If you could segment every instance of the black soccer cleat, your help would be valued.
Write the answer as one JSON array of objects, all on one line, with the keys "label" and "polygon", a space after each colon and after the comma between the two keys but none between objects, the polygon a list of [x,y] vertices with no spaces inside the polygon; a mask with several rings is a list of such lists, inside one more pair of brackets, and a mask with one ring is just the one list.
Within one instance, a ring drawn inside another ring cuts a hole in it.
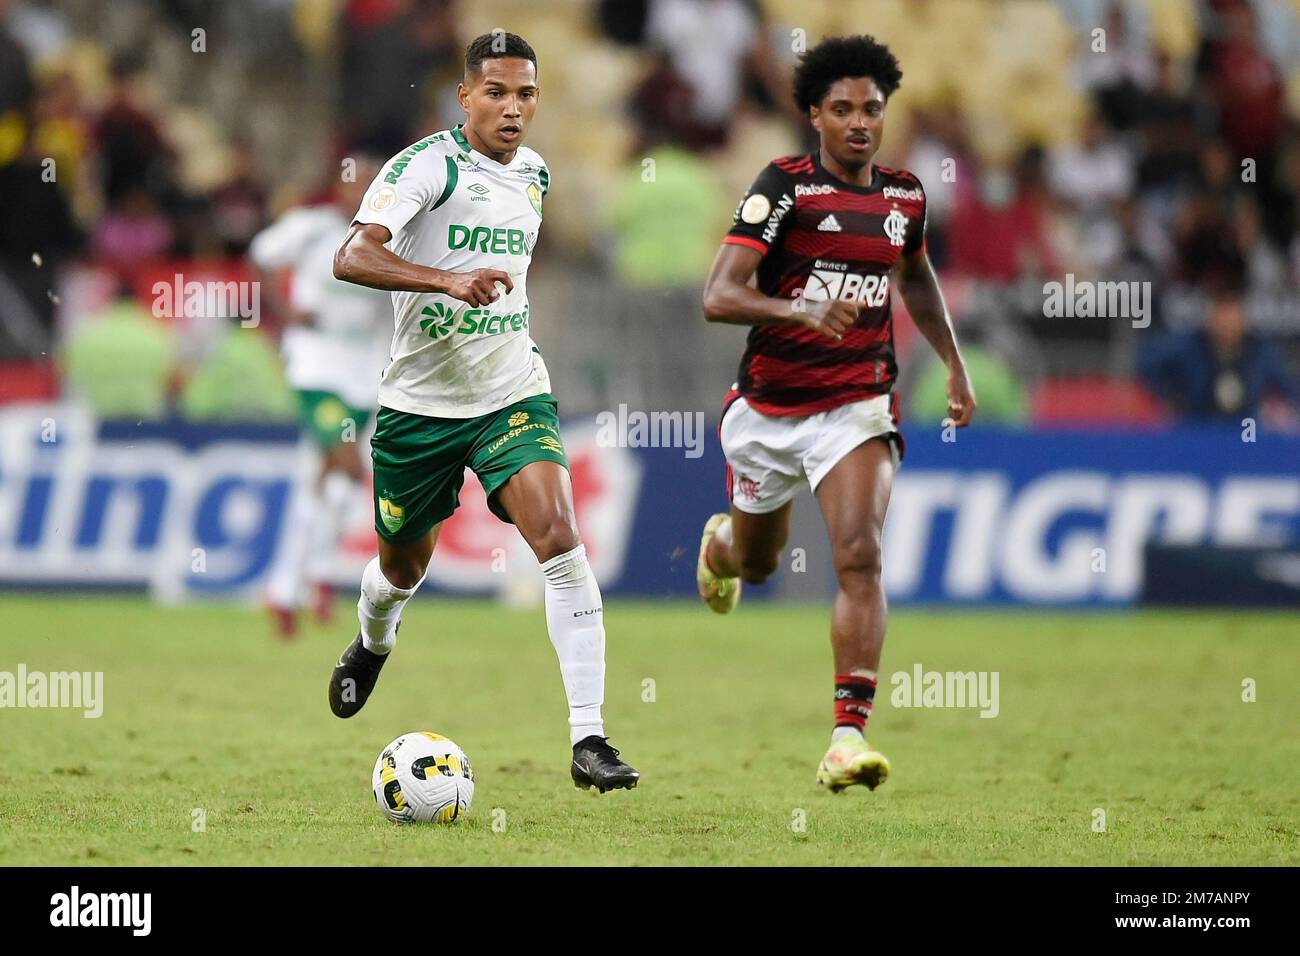
[{"label": "black soccer cleat", "polygon": [[362,636],[358,634],[341,655],[332,673],[328,691],[330,708],[334,715],[340,718],[349,718],[361,709],[372,692],[382,668],[389,655],[377,655],[363,647]]},{"label": "black soccer cleat", "polygon": [[607,738],[594,735],[585,738],[574,745],[571,772],[575,786],[586,790],[595,786],[600,793],[617,788],[631,789],[636,787],[639,780],[639,773],[619,758],[619,751],[608,744]]}]

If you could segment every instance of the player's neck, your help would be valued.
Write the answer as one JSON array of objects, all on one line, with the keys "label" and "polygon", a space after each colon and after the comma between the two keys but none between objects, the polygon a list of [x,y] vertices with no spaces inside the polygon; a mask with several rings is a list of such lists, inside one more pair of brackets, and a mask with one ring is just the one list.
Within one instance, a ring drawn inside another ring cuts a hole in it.
[{"label": "player's neck", "polygon": [[487,145],[468,124],[463,124],[463,132],[466,139],[473,149],[502,165],[509,165],[513,160],[517,152],[517,147],[507,152],[499,152],[491,150]]},{"label": "player's neck", "polygon": [[824,147],[819,147],[819,161],[822,167],[832,176],[849,184],[861,187],[870,187],[874,177],[874,160],[869,160],[862,165],[857,167],[848,166],[839,162],[826,151]]}]

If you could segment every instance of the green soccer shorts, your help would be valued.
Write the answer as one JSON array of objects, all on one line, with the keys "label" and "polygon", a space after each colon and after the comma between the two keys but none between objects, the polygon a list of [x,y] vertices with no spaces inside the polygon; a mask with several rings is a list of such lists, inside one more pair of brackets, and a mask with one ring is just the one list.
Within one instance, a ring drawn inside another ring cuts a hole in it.
[{"label": "green soccer shorts", "polygon": [[487,494],[489,508],[501,521],[512,522],[496,500],[496,492],[525,465],[538,461],[556,462],[569,468],[559,431],[556,400],[549,394],[543,394],[524,399],[495,412],[469,419],[436,418],[380,407],[372,443],[376,532],[391,543],[403,543],[419,539],[438,523],[451,516],[457,508],[466,466],[474,471]]},{"label": "green soccer shorts", "polygon": [[327,451],[347,438],[354,442],[369,422],[372,411],[350,406],[334,393],[320,390],[297,390],[301,428],[307,432],[321,449]]}]

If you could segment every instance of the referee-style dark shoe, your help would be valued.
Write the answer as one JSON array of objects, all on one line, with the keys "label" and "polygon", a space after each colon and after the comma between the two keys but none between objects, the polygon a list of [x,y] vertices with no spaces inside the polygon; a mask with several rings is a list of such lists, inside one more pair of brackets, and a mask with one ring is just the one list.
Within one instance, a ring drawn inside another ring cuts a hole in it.
[{"label": "referee-style dark shoe", "polygon": [[619,759],[619,751],[608,744],[607,738],[593,735],[585,738],[574,745],[571,773],[576,787],[588,789],[594,786],[600,792],[620,788],[631,789],[637,787],[640,773]]},{"label": "referee-style dark shoe", "polygon": [[381,670],[389,655],[377,655],[363,647],[361,635],[359,633],[341,655],[332,673],[328,691],[330,708],[334,715],[341,718],[350,718],[362,708],[373,690]]}]

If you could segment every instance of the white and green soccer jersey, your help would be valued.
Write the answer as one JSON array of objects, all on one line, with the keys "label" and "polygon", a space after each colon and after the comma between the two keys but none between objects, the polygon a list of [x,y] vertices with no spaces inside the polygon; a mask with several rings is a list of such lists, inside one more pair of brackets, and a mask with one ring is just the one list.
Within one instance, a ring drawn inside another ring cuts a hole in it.
[{"label": "white and green soccer jersey", "polygon": [[380,381],[379,405],[419,415],[447,418],[468,418],[490,413],[524,398],[550,391],[547,369],[530,336],[526,276],[540,228],[543,201],[549,186],[549,172],[538,153],[521,145],[510,164],[503,165],[472,148],[459,127],[426,137],[393,158],[370,186],[354,220],[386,226],[394,237],[387,246],[403,260],[460,274],[487,267],[508,272],[514,288],[486,307],[476,307],[441,293],[392,292],[395,322],[390,361]]}]

